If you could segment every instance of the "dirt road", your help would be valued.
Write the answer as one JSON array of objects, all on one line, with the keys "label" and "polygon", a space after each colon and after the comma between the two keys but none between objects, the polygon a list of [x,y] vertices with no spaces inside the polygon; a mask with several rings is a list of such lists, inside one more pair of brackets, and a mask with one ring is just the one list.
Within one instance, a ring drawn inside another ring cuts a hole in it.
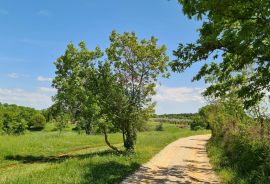
[{"label": "dirt road", "polygon": [[199,135],[180,139],[170,144],[166,147],[159,153],[155,156],[147,163],[142,166],[139,170],[122,182],[122,184],[143,183],[175,183],[180,184],[203,183],[220,183],[218,178],[213,171],[208,159],[206,149],[206,144],[210,137],[210,135]]}]

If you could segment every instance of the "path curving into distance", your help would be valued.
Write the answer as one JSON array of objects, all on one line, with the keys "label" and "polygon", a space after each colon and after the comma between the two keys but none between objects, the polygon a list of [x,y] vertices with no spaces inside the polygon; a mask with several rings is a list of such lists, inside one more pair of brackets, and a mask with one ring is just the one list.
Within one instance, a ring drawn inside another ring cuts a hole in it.
[{"label": "path curving into distance", "polygon": [[206,184],[208,183],[215,184],[219,183],[219,179],[215,174],[210,164],[207,156],[206,147],[206,142],[210,139],[211,135],[199,135],[183,138],[181,138],[165,147],[163,150],[153,157],[150,161],[139,168],[135,173],[124,180],[122,184],[148,183],[155,184],[153,183],[164,184],[170,183],[185,184],[202,183]]}]

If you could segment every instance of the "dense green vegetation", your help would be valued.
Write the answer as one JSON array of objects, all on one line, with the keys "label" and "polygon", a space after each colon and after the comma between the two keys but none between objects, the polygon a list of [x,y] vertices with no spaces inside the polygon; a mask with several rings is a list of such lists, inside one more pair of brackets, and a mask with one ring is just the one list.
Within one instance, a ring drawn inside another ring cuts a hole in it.
[{"label": "dense green vegetation", "polygon": [[178,58],[171,63],[172,70],[182,72],[193,65],[198,62],[204,62],[200,70],[193,80],[199,80],[203,78],[205,82],[210,84],[203,93],[210,103],[199,111],[198,115],[191,124],[191,128],[196,129],[196,127],[210,127],[212,131],[212,137],[208,146],[208,150],[211,160],[221,177],[223,183],[263,183],[269,183],[270,179],[270,120],[269,111],[267,107],[269,103],[269,90],[270,76],[269,63],[270,57],[269,53],[270,47],[269,41],[270,35],[270,16],[269,1],[265,0],[243,1],[244,0],[228,1],[217,1],[195,0],[197,1],[178,0],[182,5],[183,11],[190,19],[194,17],[202,21],[202,25],[199,31],[199,37],[195,43],[179,44],[178,49],[173,54]]},{"label": "dense green vegetation", "polygon": [[177,124],[178,125],[181,127],[186,127],[190,126],[190,124],[193,120],[196,115],[197,114],[189,113],[182,113],[180,114],[170,114],[154,115],[152,116],[151,120],[156,122],[165,123]]},{"label": "dense green vegetation", "polygon": [[46,123],[46,119],[45,118],[42,114],[43,113],[32,108],[19,106],[15,105],[1,104],[0,102],[0,133],[15,134],[22,134],[27,130],[40,130],[44,128]]},{"label": "dense green vegetation", "polygon": [[177,114],[167,114],[155,115],[152,117],[156,118],[160,118],[175,119],[191,119],[197,114],[195,113],[181,113]]},{"label": "dense green vegetation", "polygon": [[270,181],[270,125],[268,119],[262,127],[258,119],[253,116],[253,112],[247,111],[244,110],[243,102],[236,98],[232,98],[224,100],[221,100],[210,105],[206,106],[201,109],[204,113],[200,116],[210,125],[212,132],[212,137],[210,143],[208,143],[208,151],[211,162],[215,167],[224,183],[260,183],[264,184]]},{"label": "dense green vegetation", "polygon": [[[103,135],[94,135],[78,134],[70,131],[71,127],[63,131],[61,135],[56,132],[51,132],[51,125],[40,132],[31,132],[24,135],[16,136],[0,136],[0,183],[62,183],[117,183],[134,171],[143,163],[147,161],[169,143],[179,138],[197,134],[210,133],[207,131],[200,131],[196,132],[185,129],[180,129],[174,125],[166,124],[163,125],[163,131],[155,131],[156,123],[148,123],[148,131],[139,133],[136,146],[136,153],[131,154],[127,152],[119,153],[107,150]],[[123,149],[122,137],[120,133],[109,134],[111,142],[120,149]]]},{"label": "dense green vegetation", "polygon": [[105,141],[110,148],[117,150],[117,148],[110,143],[107,137],[108,131],[118,131],[122,133],[125,149],[134,150],[137,134],[153,111],[154,104],[151,96],[155,94],[155,88],[158,76],[168,77],[167,68],[169,59],[166,53],[166,49],[165,45],[158,46],[156,38],[152,37],[148,40],[145,39],[139,40],[134,32],[130,33],[126,32],[122,34],[112,31],[110,38],[110,45],[106,50],[106,60],[102,61],[103,52],[98,47],[92,51],[87,49],[85,43],[81,42],[78,49],[71,43],[68,45],[64,55],[60,56],[55,63],[56,69],[56,75],[53,81],[53,87],[57,89],[57,93],[54,98],[56,110],[69,115],[72,122],[76,124],[77,129],[85,130],[86,134],[92,133],[94,129],[99,129],[104,135]]},{"label": "dense green vegetation", "polygon": [[268,95],[270,79],[270,72],[269,68],[270,54],[269,55],[270,46],[269,42],[270,38],[269,29],[270,31],[270,0],[254,0],[250,1],[242,0],[226,0],[220,1],[216,0],[212,1],[202,0],[178,0],[182,5],[183,12],[191,19],[195,18],[202,21],[202,25],[199,29],[199,37],[195,43],[180,43],[178,48],[173,54],[178,58],[171,63],[173,70],[181,72],[199,62],[204,62],[200,70],[193,80],[199,80],[204,78],[205,82],[212,84],[203,93],[208,96],[210,95],[218,97],[225,95],[233,88],[238,98],[242,98],[246,108],[254,105]]}]

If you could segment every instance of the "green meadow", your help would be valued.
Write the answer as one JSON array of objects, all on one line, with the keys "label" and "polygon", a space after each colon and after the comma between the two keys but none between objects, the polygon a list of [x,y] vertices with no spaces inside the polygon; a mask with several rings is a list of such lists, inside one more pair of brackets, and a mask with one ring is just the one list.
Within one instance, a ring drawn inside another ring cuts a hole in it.
[{"label": "green meadow", "polygon": [[[68,129],[61,133],[48,131],[48,128],[41,132],[29,132],[24,135],[16,136],[0,136],[0,183],[22,183],[24,184],[33,183],[117,183],[121,181],[130,174],[140,167],[140,165],[146,162],[168,144],[179,138],[199,134],[210,133],[206,130],[196,131],[191,131],[188,129],[179,129],[176,125],[164,124],[164,131],[155,131],[154,128],[157,124],[152,122],[148,124],[149,130],[144,132],[140,132],[138,136],[135,153],[128,153],[124,151],[120,153],[113,152],[106,146],[103,135],[91,135],[79,134]],[[110,141],[121,149],[123,148],[121,135],[117,133],[109,135]]]}]

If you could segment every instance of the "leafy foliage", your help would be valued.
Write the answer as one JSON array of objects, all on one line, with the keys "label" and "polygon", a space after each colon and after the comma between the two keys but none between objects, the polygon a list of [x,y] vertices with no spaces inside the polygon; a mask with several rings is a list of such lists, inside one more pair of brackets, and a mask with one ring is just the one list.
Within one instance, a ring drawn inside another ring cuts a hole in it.
[{"label": "leafy foliage", "polygon": [[269,91],[270,75],[270,55],[269,51],[270,47],[270,23],[270,2],[267,0],[258,0],[250,1],[238,0],[234,1],[226,0],[222,1],[192,0],[179,0],[183,7],[183,12],[190,18],[195,17],[200,20],[203,20],[203,24],[199,30],[200,34],[200,38],[194,43],[189,43],[185,45],[180,42],[178,50],[173,53],[178,58],[171,64],[174,71],[183,71],[197,62],[213,59],[213,62],[204,64],[199,72],[192,80],[199,80],[204,77],[206,82],[210,82],[212,85],[208,87],[204,94],[208,96],[221,97],[233,88],[237,90],[237,95],[244,99],[245,108],[252,106],[262,99],[264,96],[268,96],[267,91]]},{"label": "leafy foliage", "polygon": [[44,128],[46,123],[46,119],[45,118],[41,113],[39,113],[35,114],[32,118],[32,121],[30,127],[33,131],[33,129],[37,130],[40,130]]},{"label": "leafy foliage", "polygon": [[201,116],[197,115],[198,116],[195,116],[193,120],[190,124],[190,126],[191,130],[195,130],[206,129],[207,127],[207,122],[205,122],[203,118]]},{"label": "leafy foliage", "polygon": [[59,57],[55,63],[56,69],[56,76],[53,82],[53,87],[57,89],[57,93],[54,100],[57,106],[61,108],[63,112],[67,112],[70,114],[73,121],[77,121],[80,126],[85,129],[86,133],[90,134],[93,124],[97,118],[97,114],[99,110],[93,90],[88,90],[93,88],[94,82],[93,78],[95,74],[95,60],[101,57],[102,53],[98,47],[95,50],[91,51],[87,49],[85,43],[81,42],[79,45],[79,49],[75,48],[73,44],[71,43],[67,46],[67,50],[63,56]]},{"label": "leafy foliage", "polygon": [[14,113],[5,113],[3,116],[3,126],[2,128],[5,133],[10,134],[15,134],[20,135],[18,134],[23,134],[27,127],[27,122],[18,115],[17,115]]},{"label": "leafy foliage", "polygon": [[[221,172],[223,182],[230,183],[266,183],[269,181],[270,173],[270,156],[269,152],[270,148],[269,139],[270,132],[264,131],[265,136],[261,136],[261,129],[269,130],[269,126],[267,129],[267,123],[263,128],[257,120],[247,114],[244,108],[242,101],[235,97],[231,97],[224,100],[220,100],[203,108],[202,107],[204,113],[202,115],[209,124],[212,131],[212,139],[208,146],[209,155],[216,168]],[[235,174],[227,176],[224,176],[222,172],[226,172],[228,170]],[[265,121],[270,121],[266,119]]]},{"label": "leafy foliage", "polygon": [[163,123],[158,123],[160,124],[156,125],[155,130],[158,131],[163,131],[164,130],[163,125]]},{"label": "leafy foliage", "polygon": [[149,118],[149,114],[153,112],[154,105],[151,101],[151,96],[155,94],[155,87],[158,75],[168,76],[167,69],[168,58],[165,45],[158,47],[156,38],[152,37],[148,40],[143,39],[139,41],[135,34],[126,32],[122,35],[112,31],[110,38],[111,44],[106,50],[107,60],[102,62],[96,60],[101,59],[103,54],[98,47],[93,51],[87,49],[84,42],[80,42],[78,50],[73,44],[69,44],[64,55],[58,58],[55,63],[56,67],[56,76],[53,81],[53,85],[57,90],[56,96],[54,97],[55,105],[60,111],[71,115],[71,120],[74,122],[88,134],[92,131],[93,127],[98,127],[99,131],[104,133],[106,143],[112,148],[115,149],[108,141],[107,131],[122,131],[124,144],[127,149],[133,149],[136,141],[136,132],[143,126],[143,122]]},{"label": "leafy foliage", "polygon": [[124,139],[124,144],[127,149],[133,149],[136,138],[136,131],[138,123],[141,120],[140,115],[145,111],[146,111],[154,105],[151,102],[151,96],[155,94],[155,89],[157,78],[161,73],[164,77],[168,76],[167,69],[167,63],[169,59],[166,53],[166,49],[165,45],[158,47],[156,38],[152,37],[148,40],[142,39],[144,40],[139,41],[134,32],[130,33],[125,32],[122,36],[114,31],[113,31],[110,37],[111,45],[106,51],[109,61],[113,64],[114,72],[117,76],[118,82],[123,88],[124,95],[127,100],[126,107],[119,117],[118,124],[119,122]]},{"label": "leafy foliage", "polygon": [[28,129],[30,130],[33,128],[42,129],[45,125],[46,121],[42,114],[38,111],[32,108],[19,106],[16,105],[0,104],[0,126],[1,130],[0,133],[2,131],[9,134],[20,134],[24,133],[24,131]]}]

